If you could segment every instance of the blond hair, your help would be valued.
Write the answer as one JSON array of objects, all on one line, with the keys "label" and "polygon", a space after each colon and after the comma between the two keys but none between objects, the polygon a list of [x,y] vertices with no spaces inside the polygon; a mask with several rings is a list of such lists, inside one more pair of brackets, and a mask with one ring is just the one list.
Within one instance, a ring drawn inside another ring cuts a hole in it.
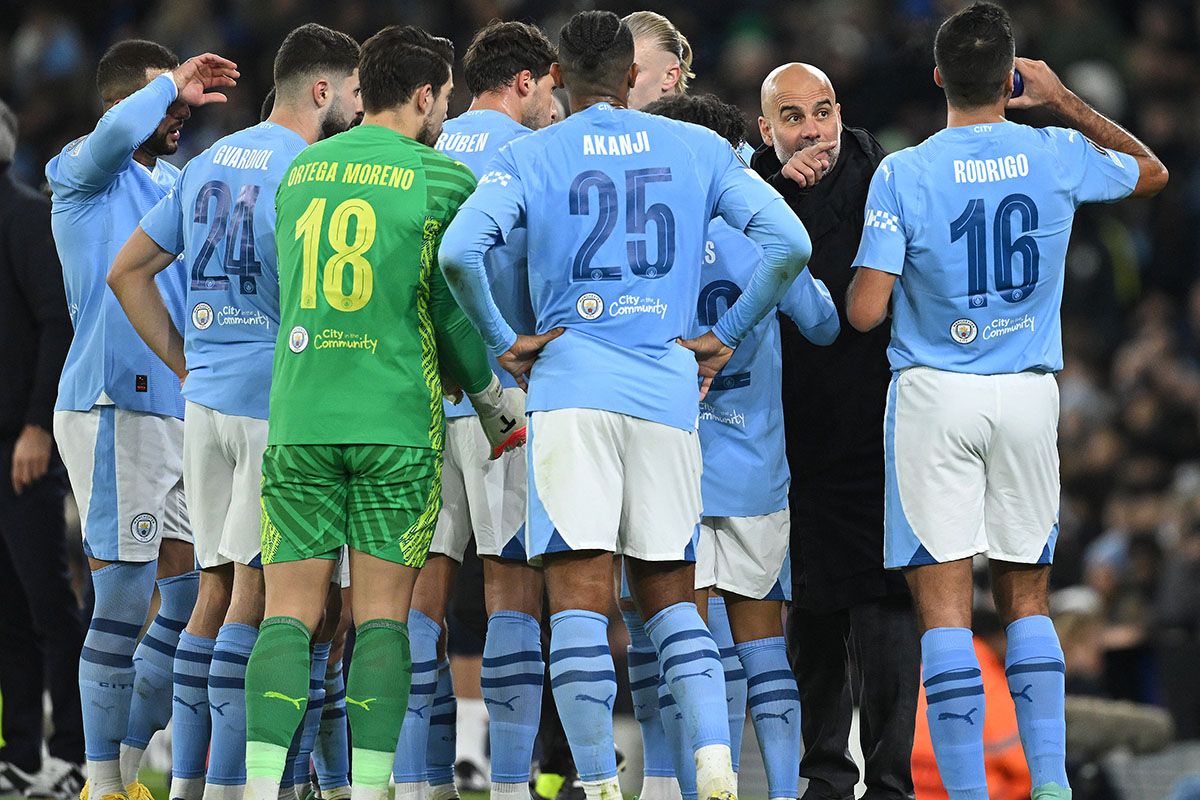
[{"label": "blond hair", "polygon": [[628,15],[622,20],[631,32],[635,40],[648,40],[661,50],[675,56],[679,61],[681,73],[675,88],[676,94],[684,94],[687,90],[688,80],[695,77],[691,69],[693,54],[688,40],[667,17],[652,11],[638,11]]}]

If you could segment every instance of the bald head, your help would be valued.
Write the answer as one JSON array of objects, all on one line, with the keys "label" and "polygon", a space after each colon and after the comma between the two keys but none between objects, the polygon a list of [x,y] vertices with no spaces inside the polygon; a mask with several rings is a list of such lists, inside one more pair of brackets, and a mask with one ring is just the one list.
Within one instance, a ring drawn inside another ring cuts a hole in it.
[{"label": "bald head", "polygon": [[836,143],[831,151],[830,169],[839,155],[842,124],[834,87],[828,77],[820,68],[807,64],[795,62],[779,66],[770,72],[762,83],[760,95],[762,115],[759,119],[760,129],[764,142],[773,146],[781,163],[787,162],[797,151],[823,141]]},{"label": "bald head", "polygon": [[764,117],[769,115],[775,104],[777,96],[782,92],[791,94],[798,93],[825,93],[836,103],[836,96],[832,83],[823,71],[812,65],[796,62],[792,62],[778,67],[771,71],[761,84],[760,101]]}]

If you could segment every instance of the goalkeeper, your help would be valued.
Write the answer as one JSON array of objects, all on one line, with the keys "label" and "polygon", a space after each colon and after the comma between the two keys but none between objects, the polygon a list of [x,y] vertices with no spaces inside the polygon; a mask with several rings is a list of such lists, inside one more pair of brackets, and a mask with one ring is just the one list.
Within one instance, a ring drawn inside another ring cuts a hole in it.
[{"label": "goalkeeper", "polygon": [[[524,442],[524,414],[519,401],[506,401],[487,361],[484,345],[449,293],[435,259],[441,234],[476,183],[469,169],[432,149],[446,116],[453,57],[452,43],[413,27],[389,27],[362,45],[359,71],[364,117],[362,125],[306,148],[292,163],[276,195],[280,314],[271,388],[268,444],[263,463],[262,559],[266,586],[266,614],[247,669],[247,800],[276,800],[289,743],[303,715],[308,695],[310,637],[319,622],[334,561],[343,545],[350,546],[351,602],[358,633],[345,702],[353,738],[351,790],[356,800],[384,800],[409,691],[411,667],[406,621],[414,580],[426,557],[439,509],[444,424],[441,371],[468,393],[496,455]],[[230,236],[239,233],[235,211]]]}]

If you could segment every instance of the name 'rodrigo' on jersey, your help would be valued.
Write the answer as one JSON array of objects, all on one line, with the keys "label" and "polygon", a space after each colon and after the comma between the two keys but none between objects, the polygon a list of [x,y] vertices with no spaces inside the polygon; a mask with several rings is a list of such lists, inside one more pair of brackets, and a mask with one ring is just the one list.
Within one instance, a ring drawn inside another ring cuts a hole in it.
[{"label": "name 'rodrigo' on jersey", "polygon": [[189,270],[187,301],[189,316],[184,328],[185,356],[189,373],[182,392],[188,400],[226,414],[266,419],[274,349],[279,323],[279,290],[275,236],[275,192],[293,159],[307,144],[294,130],[269,122],[263,122],[220,139],[186,165],[174,189],[143,218],[140,226],[164,251],[185,254]]},{"label": "name 'rodrigo' on jersey", "polygon": [[697,420],[698,393],[694,355],[675,341],[692,331],[707,224],[717,212],[738,230],[780,195],[738,162],[727,142],[702,127],[598,103],[558,123],[507,144],[481,177],[479,187],[464,206],[491,216],[505,238],[522,225],[527,228],[530,293],[539,334],[562,325],[567,331],[544,348],[530,377],[528,412],[577,407],[608,410],[692,431]]},{"label": "name 'rodrigo' on jersey", "polygon": [[[484,173],[489,163],[503,145],[532,131],[505,114],[493,110],[481,109],[467,112],[445,123],[434,148],[466,165],[478,177]],[[485,265],[493,297],[502,314],[519,331],[533,330],[534,319],[529,297],[525,229],[514,229],[504,244],[490,249],[485,256]],[[473,416],[475,412],[468,398],[464,397],[458,404],[445,402],[446,417]],[[492,369],[506,388],[516,387],[516,380],[497,363],[495,357],[491,356]]]},{"label": "name 'rodrigo' on jersey", "polygon": [[1139,174],[1133,157],[1097,146],[1077,131],[1057,127],[1037,128],[1006,122],[943,129],[919,145],[887,156],[877,168],[868,193],[863,236],[854,264],[898,275],[893,294],[892,340],[888,353],[893,371],[915,366],[978,374],[1005,374],[1030,370],[1055,372],[1062,368],[1060,312],[1066,251],[1076,208],[1086,202],[1114,202],[1131,194]]},{"label": "name 'rodrigo' on jersey", "polygon": [[[706,398],[700,403],[699,432],[703,460],[702,497],[704,516],[761,516],[787,508],[788,479],[781,394],[781,348],[778,316],[769,313],[745,337],[721,372],[715,377]],[[709,226],[702,267],[702,286],[697,303],[694,336],[711,329],[726,310],[739,298],[761,260],[761,248],[742,233],[716,218]],[[805,269],[790,287],[778,308],[794,320],[804,336],[815,344],[827,345],[837,337],[840,326],[836,308],[826,287]]]}]

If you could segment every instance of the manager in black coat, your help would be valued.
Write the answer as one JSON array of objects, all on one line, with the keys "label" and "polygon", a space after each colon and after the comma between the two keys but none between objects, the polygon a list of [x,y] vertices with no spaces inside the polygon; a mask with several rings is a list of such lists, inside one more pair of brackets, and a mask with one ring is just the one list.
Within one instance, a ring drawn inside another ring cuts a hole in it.
[{"label": "manager in black coat", "polygon": [[823,72],[805,64],[787,64],[773,71],[763,83],[760,129],[765,144],[755,153],[751,166],[780,192],[807,228],[814,245],[809,270],[829,287],[843,325],[838,340],[828,347],[812,346],[789,320],[782,318],[783,402],[791,483],[793,595],[788,628],[790,653],[801,697],[804,753],[800,774],[809,781],[804,800],[852,800],[859,774],[847,753],[852,711],[851,686],[861,686],[861,742],[866,761],[867,800],[912,798],[910,765],[919,677],[919,642],[911,603],[902,575],[883,570],[884,453],[882,424],[890,372],[886,356],[890,335],[886,325],[862,335],[846,323],[845,298],[863,225],[863,211],[871,176],[885,153],[868,131],[843,126],[833,87]]}]

